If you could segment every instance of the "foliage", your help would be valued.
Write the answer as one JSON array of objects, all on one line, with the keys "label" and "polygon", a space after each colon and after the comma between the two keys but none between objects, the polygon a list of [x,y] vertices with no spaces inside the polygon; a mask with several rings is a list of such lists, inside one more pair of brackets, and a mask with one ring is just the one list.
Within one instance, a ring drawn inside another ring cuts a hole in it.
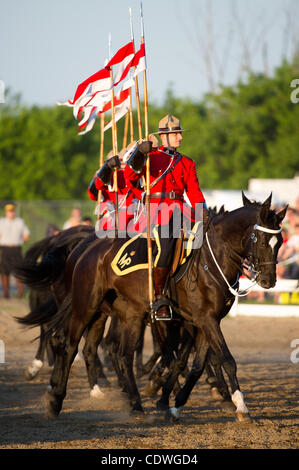
[{"label": "foliage", "polygon": [[[151,103],[149,107],[149,132],[157,131],[159,121],[165,114],[172,113],[181,119],[183,128],[187,129],[181,150],[196,161],[201,188],[218,188],[233,189],[246,188],[250,177],[273,178],[292,178],[299,169],[299,135],[298,130],[299,106],[290,101],[290,83],[295,78],[299,78],[299,60],[297,56],[291,64],[283,63],[271,77],[260,74],[249,73],[247,80],[230,87],[221,87],[219,93],[207,95],[199,102],[186,98],[175,98],[171,88],[167,92],[163,104]],[[100,125],[98,120],[92,131],[83,136],[77,136],[77,123],[68,107],[24,107],[18,97],[8,97],[8,103],[0,106],[0,158],[1,170],[0,199],[32,200],[51,199],[88,199],[86,187],[99,165],[100,137]],[[118,124],[118,148],[122,148],[124,125],[124,120]],[[111,150],[111,130],[105,133],[105,155]],[[136,110],[134,116],[134,136],[138,136]]]}]

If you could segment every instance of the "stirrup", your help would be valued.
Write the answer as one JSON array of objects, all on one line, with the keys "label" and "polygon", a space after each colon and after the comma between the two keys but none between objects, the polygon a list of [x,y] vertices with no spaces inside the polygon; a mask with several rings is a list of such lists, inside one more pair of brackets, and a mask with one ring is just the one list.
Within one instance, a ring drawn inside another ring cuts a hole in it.
[{"label": "stirrup", "polygon": [[[155,320],[160,321],[169,321],[173,319],[173,314],[171,306],[169,299],[165,298],[161,298],[155,302],[154,303],[152,307],[153,309],[153,313]],[[158,316],[159,310],[162,306],[167,306],[169,310],[170,315],[167,317],[160,317]]]}]

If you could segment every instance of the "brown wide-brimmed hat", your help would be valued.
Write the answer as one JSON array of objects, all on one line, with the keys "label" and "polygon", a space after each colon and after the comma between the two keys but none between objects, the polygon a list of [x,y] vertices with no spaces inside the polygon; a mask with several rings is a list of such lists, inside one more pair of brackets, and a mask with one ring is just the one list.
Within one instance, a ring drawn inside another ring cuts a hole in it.
[{"label": "brown wide-brimmed hat", "polygon": [[167,133],[182,132],[186,130],[181,128],[180,120],[171,114],[168,114],[160,120],[159,125],[159,130],[156,134],[163,134]]}]

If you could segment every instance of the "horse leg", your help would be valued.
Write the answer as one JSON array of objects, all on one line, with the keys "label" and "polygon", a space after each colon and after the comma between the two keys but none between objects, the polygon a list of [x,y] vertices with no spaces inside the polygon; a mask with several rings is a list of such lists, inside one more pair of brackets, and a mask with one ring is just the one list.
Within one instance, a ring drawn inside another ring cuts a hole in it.
[{"label": "horse leg", "polygon": [[119,351],[120,365],[126,385],[126,389],[131,407],[131,413],[139,412],[143,412],[140,395],[136,383],[133,369],[134,355],[139,340],[142,323],[141,325],[142,320],[139,318],[134,318],[134,321],[130,322],[130,325],[123,326],[121,338],[121,345]]},{"label": "horse leg", "polygon": [[93,324],[89,326],[83,350],[83,354],[86,366],[89,383],[91,389],[90,396],[99,398],[104,396],[104,394],[101,390],[98,383],[99,379],[105,379],[105,383],[109,385],[109,383],[104,373],[102,365],[97,353],[98,346],[103,336],[107,317],[103,312],[93,323]]},{"label": "horse leg", "polygon": [[144,375],[149,374],[155,365],[157,361],[161,355],[161,352],[159,351],[154,351],[153,353],[146,363],[143,365]]},{"label": "horse leg", "polygon": [[206,356],[208,351],[209,345],[203,333],[198,333],[197,337],[196,346],[196,352],[192,367],[183,387],[177,395],[175,399],[175,405],[169,409],[167,414],[171,419],[178,420],[180,416],[181,410],[187,401],[196,383],[202,374],[205,366]]},{"label": "horse leg", "polygon": [[34,359],[30,365],[29,365],[25,371],[25,377],[27,380],[31,380],[36,377],[40,370],[43,366],[44,356],[46,348],[48,342],[46,337],[45,332],[43,325],[40,326],[40,331],[39,344],[37,352]]},{"label": "horse leg", "polygon": [[47,354],[48,364],[50,367],[53,366],[54,362],[54,352],[52,346],[51,341],[49,338],[46,344],[46,350]]},{"label": "horse leg", "polygon": [[119,348],[121,332],[119,328],[119,321],[117,315],[113,313],[111,320],[108,332],[104,340],[104,346],[109,355],[115,372],[117,376],[119,386],[123,392],[126,392],[126,387],[123,375],[120,367],[119,360],[118,352]]},{"label": "horse leg", "polygon": [[148,396],[152,397],[156,395],[158,391],[161,387],[163,383],[162,379],[162,375],[165,369],[166,365],[165,365],[163,357],[160,357],[159,361],[157,363],[151,373],[149,377],[149,381],[146,387],[146,391],[145,392]]},{"label": "horse leg", "polygon": [[[61,310],[65,314],[68,319],[68,312],[72,312],[70,320],[64,323],[57,332],[55,336],[56,345],[53,341],[55,349],[55,362],[53,371],[50,382],[50,388],[47,393],[46,416],[50,418],[58,416],[61,410],[64,398],[66,394],[66,390],[70,369],[78,350],[78,345],[85,330],[98,309],[97,307],[102,299],[87,290],[82,296],[82,289],[74,288],[72,298],[69,294],[62,303]],[[98,290],[97,295],[100,296],[101,294]]]},{"label": "horse leg", "polygon": [[248,409],[245,403],[243,395],[240,389],[237,377],[237,366],[232,354],[231,354],[223,336],[219,323],[211,318],[207,322],[205,332],[209,340],[211,348],[212,348],[219,362],[228,376],[231,389],[231,399],[236,408],[236,417],[237,421],[251,421]]},{"label": "horse leg", "polygon": [[142,327],[138,344],[135,355],[135,359],[136,375],[137,378],[141,378],[145,373],[145,372],[142,361],[144,342],[145,329],[146,327],[145,322],[142,326]]},{"label": "horse leg", "polygon": [[224,377],[221,365],[217,357],[214,352],[210,348],[208,356],[205,369],[208,376],[206,382],[210,385],[211,389],[211,394],[212,398],[216,401],[220,401],[221,408],[235,411],[235,406],[232,401],[227,384]]},{"label": "horse leg", "polygon": [[162,393],[161,398],[157,401],[156,405],[159,410],[164,410],[169,408],[169,399],[170,395],[174,388],[178,380],[179,375],[185,370],[192,347],[194,343],[193,337],[185,330],[182,337],[182,346],[179,352],[175,361],[173,361],[173,366],[162,388]]}]

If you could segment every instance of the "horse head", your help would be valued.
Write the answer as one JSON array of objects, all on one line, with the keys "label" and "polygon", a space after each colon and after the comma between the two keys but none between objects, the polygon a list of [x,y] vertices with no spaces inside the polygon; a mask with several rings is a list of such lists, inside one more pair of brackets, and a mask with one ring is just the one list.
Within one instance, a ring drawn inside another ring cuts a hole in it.
[{"label": "horse head", "polygon": [[260,286],[267,289],[275,286],[276,280],[276,268],[278,251],[283,241],[281,233],[281,229],[280,225],[285,216],[287,210],[287,206],[277,213],[270,208],[271,204],[272,194],[261,204],[253,203],[248,200],[242,191],[243,202],[244,206],[255,205],[257,208],[256,221],[250,234],[249,243],[249,249],[248,260],[252,268],[257,274],[256,280]]}]

